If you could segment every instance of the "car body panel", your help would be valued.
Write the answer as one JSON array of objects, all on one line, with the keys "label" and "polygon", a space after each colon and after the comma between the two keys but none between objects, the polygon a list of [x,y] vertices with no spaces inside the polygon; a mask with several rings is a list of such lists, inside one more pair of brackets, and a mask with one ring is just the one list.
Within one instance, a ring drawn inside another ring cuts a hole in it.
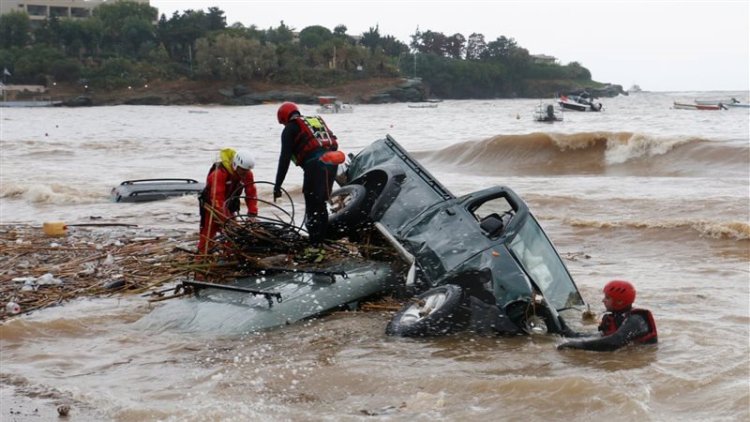
[{"label": "car body panel", "polygon": [[[352,159],[346,171],[346,181],[366,186],[370,199],[367,204],[370,218],[381,228],[388,231],[387,237],[410,254],[420,274],[420,281],[428,288],[450,283],[460,285],[476,296],[500,309],[519,301],[532,305],[539,297],[546,301],[553,318],[553,330],[562,328],[556,320],[557,311],[585,304],[573,280],[554,246],[523,200],[507,186],[494,186],[459,197],[455,196],[414,159],[390,135],[368,146]],[[490,211],[494,211],[496,223],[492,232],[484,226],[485,219],[490,217]]]},{"label": "car body panel", "polygon": [[[176,300],[166,301],[135,323],[141,328],[160,331],[167,329],[180,332],[221,334],[228,335],[271,329],[320,315],[356,302],[388,291],[403,282],[403,278],[390,263],[354,258],[346,258],[327,263],[316,270],[331,273],[329,274],[307,272],[303,269],[297,272],[273,272],[241,277],[226,285],[230,288],[247,289],[257,294],[220,288],[206,287],[196,291],[194,295]],[[262,293],[274,294],[269,296]]]}]

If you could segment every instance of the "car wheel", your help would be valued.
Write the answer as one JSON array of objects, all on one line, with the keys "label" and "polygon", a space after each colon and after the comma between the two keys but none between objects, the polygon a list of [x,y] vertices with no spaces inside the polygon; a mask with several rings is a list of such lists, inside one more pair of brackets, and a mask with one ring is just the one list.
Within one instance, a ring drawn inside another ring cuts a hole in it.
[{"label": "car wheel", "polygon": [[532,335],[542,335],[559,331],[558,326],[554,321],[552,314],[546,306],[541,304],[536,305],[524,300],[517,300],[506,305],[506,313],[513,323],[520,327],[523,332]]},{"label": "car wheel", "polygon": [[462,288],[456,285],[450,284],[433,288],[415,297],[412,302],[403,307],[391,320],[386,327],[386,334],[395,336],[412,337],[443,335],[465,327],[469,317],[469,310],[462,306]]},{"label": "car wheel", "polygon": [[337,237],[343,236],[359,226],[365,221],[366,212],[365,205],[367,190],[364,186],[357,184],[345,186],[333,192],[330,197],[329,202],[328,232]]}]

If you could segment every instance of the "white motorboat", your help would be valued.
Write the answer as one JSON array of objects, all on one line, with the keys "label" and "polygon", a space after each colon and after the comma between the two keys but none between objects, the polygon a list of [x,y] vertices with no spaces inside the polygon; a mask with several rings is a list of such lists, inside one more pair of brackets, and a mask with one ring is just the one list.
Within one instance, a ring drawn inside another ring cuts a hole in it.
[{"label": "white motorboat", "polygon": [[559,105],[563,108],[566,109],[578,111],[603,111],[603,106],[600,102],[594,103],[594,98],[584,91],[583,93],[577,94],[561,95],[558,100]]}]

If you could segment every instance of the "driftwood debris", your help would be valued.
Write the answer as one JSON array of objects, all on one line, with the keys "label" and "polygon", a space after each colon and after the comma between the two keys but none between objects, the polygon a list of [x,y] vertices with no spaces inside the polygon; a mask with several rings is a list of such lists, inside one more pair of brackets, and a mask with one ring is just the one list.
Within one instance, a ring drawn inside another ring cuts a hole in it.
[{"label": "driftwood debris", "polygon": [[182,244],[195,244],[196,233],[168,233],[152,234],[129,229],[107,230],[78,228],[62,237],[47,237],[40,228],[27,225],[1,225],[0,233],[0,321],[16,314],[9,304],[17,304],[17,310],[23,313],[61,303],[80,296],[95,296],[126,292],[138,293],[163,284],[191,270],[194,257]]},{"label": "driftwood debris", "polygon": [[[215,256],[201,257],[194,252],[198,234],[194,231],[155,232],[125,227],[104,229],[88,227],[77,228],[60,237],[46,236],[41,228],[28,225],[0,225],[0,321],[35,310],[59,304],[80,297],[106,296],[116,294],[139,294],[150,292],[156,294],[149,301],[157,301],[184,296],[180,295],[162,296],[156,289],[181,278],[199,276],[204,280],[218,282],[237,276],[240,260],[244,270],[289,265],[323,266],[319,258],[306,256],[303,251],[307,245],[306,240],[281,236],[262,237],[269,227],[244,224],[240,228],[234,227],[235,237],[223,247],[233,248],[229,253],[239,261],[227,261],[225,253],[220,260]],[[354,255],[365,256],[380,255],[380,259],[388,258],[392,251],[367,244],[354,245],[342,242],[326,245],[325,259],[343,259]],[[394,310],[395,303],[367,303],[362,309],[376,311]]]}]

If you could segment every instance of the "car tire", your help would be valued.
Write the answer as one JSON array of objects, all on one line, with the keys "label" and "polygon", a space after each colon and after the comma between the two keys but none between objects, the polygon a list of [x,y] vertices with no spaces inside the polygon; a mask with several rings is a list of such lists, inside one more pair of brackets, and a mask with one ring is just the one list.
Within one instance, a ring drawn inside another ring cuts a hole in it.
[{"label": "car tire", "polygon": [[468,309],[462,305],[462,288],[453,284],[448,284],[433,288],[417,296],[409,303],[396,313],[386,327],[386,334],[391,336],[414,337],[445,335],[465,327],[470,315]]},{"label": "car tire", "polygon": [[344,186],[331,193],[329,202],[335,205],[329,209],[328,228],[328,233],[334,237],[338,237],[345,236],[363,224],[366,220],[366,212],[365,205],[367,194],[367,190],[364,186],[357,184]]}]

